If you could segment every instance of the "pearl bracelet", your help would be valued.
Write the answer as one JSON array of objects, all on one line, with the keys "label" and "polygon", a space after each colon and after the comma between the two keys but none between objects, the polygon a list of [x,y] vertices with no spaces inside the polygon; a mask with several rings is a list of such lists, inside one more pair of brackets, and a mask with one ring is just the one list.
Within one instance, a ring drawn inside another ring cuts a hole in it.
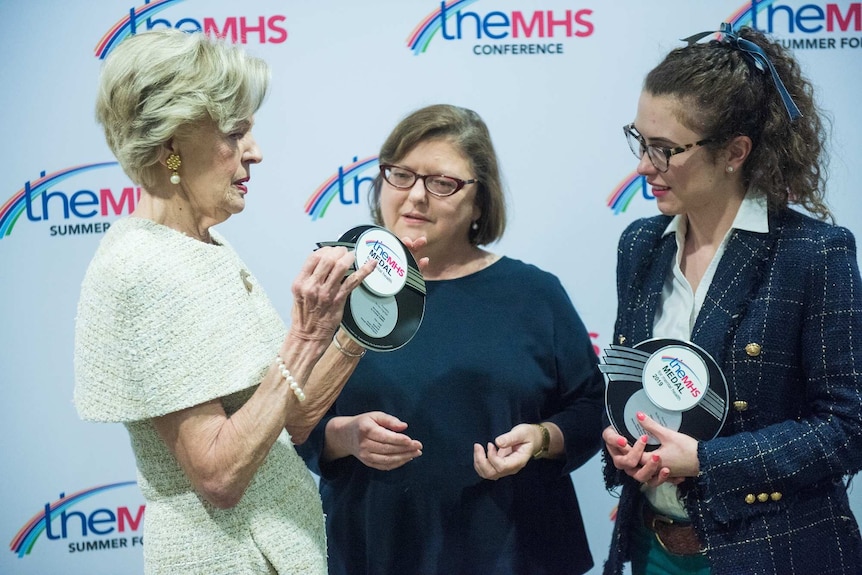
[{"label": "pearl bracelet", "polygon": [[286,367],[280,355],[276,355],[276,360],[277,366],[282,376],[287,382],[297,398],[301,402],[305,402],[306,396],[304,392]]},{"label": "pearl bracelet", "polygon": [[351,358],[362,358],[368,350],[364,348],[359,354],[352,353],[343,348],[339,342],[337,338],[338,331],[337,329],[333,335],[333,342],[336,349],[344,355]]}]

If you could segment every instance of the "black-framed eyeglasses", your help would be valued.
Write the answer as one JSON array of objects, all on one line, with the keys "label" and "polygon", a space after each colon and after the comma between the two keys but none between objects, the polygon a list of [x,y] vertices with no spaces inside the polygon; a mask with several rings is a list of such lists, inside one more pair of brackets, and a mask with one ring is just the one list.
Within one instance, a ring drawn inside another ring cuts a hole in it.
[{"label": "black-framed eyeglasses", "polygon": [[624,125],[623,129],[629,146],[633,154],[640,160],[646,152],[651,162],[655,168],[661,172],[666,172],[669,168],[669,161],[672,156],[685,152],[695,147],[704,145],[713,142],[713,139],[703,139],[694,143],[675,147],[666,147],[647,144],[643,137],[632,124]]},{"label": "black-framed eyeglasses", "polygon": [[389,164],[382,164],[379,166],[382,177],[395,188],[404,190],[412,188],[418,179],[422,180],[425,188],[430,194],[440,197],[450,196],[462,189],[466,185],[479,182],[475,179],[464,180],[440,174],[434,175],[423,175],[403,167]]}]

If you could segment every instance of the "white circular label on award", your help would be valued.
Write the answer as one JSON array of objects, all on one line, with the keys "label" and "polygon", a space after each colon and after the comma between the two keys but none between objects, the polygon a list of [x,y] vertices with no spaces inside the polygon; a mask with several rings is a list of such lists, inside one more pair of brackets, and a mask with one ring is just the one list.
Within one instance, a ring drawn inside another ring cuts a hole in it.
[{"label": "white circular label on award", "polygon": [[389,335],[396,326],[398,318],[398,305],[394,297],[377,297],[366,292],[363,288],[359,287],[350,293],[350,312],[357,327],[367,335],[373,338],[383,338]]},{"label": "white circular label on award", "polygon": [[682,411],[689,410],[700,402],[708,390],[709,372],[705,362],[696,352],[687,347],[674,345],[668,345],[654,352],[645,364],[642,377],[643,387],[652,403],[661,408],[671,411]]},{"label": "white circular label on award", "polygon": [[370,259],[375,259],[378,264],[374,272],[365,278],[363,285],[373,294],[382,297],[393,296],[401,291],[407,281],[408,269],[408,264],[405,251],[399,240],[385,229],[373,227],[364,232],[357,238],[355,246],[355,255],[357,269]]}]

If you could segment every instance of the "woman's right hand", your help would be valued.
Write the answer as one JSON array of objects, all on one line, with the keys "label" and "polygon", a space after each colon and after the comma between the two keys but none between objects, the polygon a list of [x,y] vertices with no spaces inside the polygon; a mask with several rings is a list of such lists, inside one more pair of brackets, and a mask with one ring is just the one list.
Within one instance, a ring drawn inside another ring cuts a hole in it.
[{"label": "woman's right hand", "polygon": [[409,426],[395,417],[379,411],[375,411],[352,416],[341,416],[332,418],[327,424],[324,458],[329,461],[350,455],[355,457],[368,467],[384,471],[395,469],[422,455],[422,443],[402,433]]},{"label": "woman's right hand", "polygon": [[368,261],[356,271],[347,275],[355,260],[354,253],[343,247],[324,247],[314,251],[307,259],[292,286],[293,300],[291,335],[302,341],[315,341],[328,343],[341,321],[346,297],[373,271],[378,263],[373,259]]},{"label": "woman's right hand", "polygon": [[654,454],[647,454],[645,450],[648,439],[647,435],[642,436],[630,447],[626,438],[617,433],[613,426],[608,426],[603,432],[602,436],[607,450],[616,469],[621,470],[640,483],[654,487],[669,480],[670,469],[663,467],[660,457]]}]

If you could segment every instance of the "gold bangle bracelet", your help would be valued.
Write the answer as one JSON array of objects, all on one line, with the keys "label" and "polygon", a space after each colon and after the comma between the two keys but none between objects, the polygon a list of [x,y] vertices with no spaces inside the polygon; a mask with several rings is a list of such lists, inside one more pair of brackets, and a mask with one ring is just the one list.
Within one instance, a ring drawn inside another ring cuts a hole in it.
[{"label": "gold bangle bracelet", "polygon": [[337,350],[344,355],[351,358],[360,358],[364,356],[367,351],[368,350],[364,348],[359,354],[352,353],[343,348],[337,338],[338,329],[333,335],[333,343]]}]

